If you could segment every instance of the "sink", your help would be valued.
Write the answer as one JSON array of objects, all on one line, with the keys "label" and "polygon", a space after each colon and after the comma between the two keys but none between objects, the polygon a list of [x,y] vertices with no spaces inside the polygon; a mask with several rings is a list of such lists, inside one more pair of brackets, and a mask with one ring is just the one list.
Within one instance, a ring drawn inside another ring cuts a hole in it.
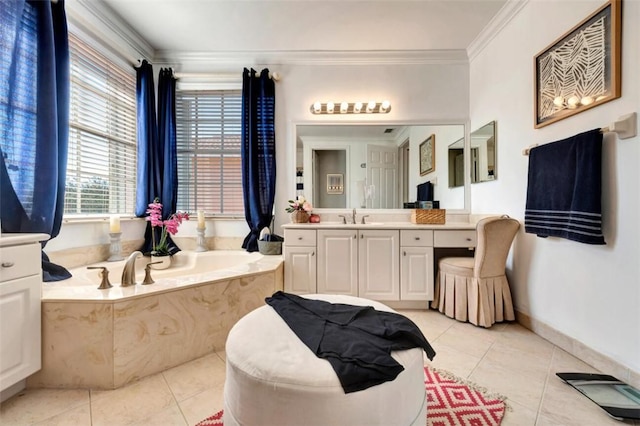
[{"label": "sink", "polygon": [[365,224],[361,224],[361,225],[372,226],[380,226],[385,224],[382,222],[366,222]]}]

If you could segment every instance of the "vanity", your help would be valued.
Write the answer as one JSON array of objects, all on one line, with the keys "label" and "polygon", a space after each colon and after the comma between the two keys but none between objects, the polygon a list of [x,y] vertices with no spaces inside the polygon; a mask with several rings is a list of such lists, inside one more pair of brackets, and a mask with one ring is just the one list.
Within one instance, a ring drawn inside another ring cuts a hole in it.
[{"label": "vanity", "polygon": [[49,239],[49,234],[5,234],[0,237],[0,399],[3,401],[24,388],[26,377],[41,369],[41,295],[42,289],[41,248],[40,242]]},{"label": "vanity", "polygon": [[337,222],[285,224],[284,228],[285,291],[297,294],[335,294],[348,295],[380,301],[397,308],[426,308],[427,302],[433,299],[435,267],[439,252],[454,249],[467,251],[471,256],[476,245],[475,224],[466,222],[452,222],[441,225],[426,225],[407,222],[379,222],[348,224]]}]

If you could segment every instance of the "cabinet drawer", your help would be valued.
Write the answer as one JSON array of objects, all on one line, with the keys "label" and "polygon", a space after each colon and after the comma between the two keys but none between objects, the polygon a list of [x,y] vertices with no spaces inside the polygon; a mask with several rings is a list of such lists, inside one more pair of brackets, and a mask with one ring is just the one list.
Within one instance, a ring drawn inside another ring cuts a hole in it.
[{"label": "cabinet drawer", "polygon": [[426,247],[433,246],[433,230],[400,230],[400,246],[417,247]]},{"label": "cabinet drawer", "polygon": [[434,233],[434,247],[475,247],[477,239],[475,230],[436,230]]},{"label": "cabinet drawer", "polygon": [[316,246],[316,230],[286,229],[285,230],[285,239],[284,244],[290,246]]},{"label": "cabinet drawer", "polygon": [[41,274],[41,248],[40,244],[27,244],[18,246],[4,247],[0,247],[0,282],[4,282],[12,279]]}]

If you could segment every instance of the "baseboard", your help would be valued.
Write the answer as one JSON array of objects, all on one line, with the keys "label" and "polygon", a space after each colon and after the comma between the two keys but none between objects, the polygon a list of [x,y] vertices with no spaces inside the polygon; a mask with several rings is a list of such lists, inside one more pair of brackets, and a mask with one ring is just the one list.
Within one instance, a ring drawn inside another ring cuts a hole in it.
[{"label": "baseboard", "polygon": [[522,312],[516,310],[516,321],[521,325],[526,328],[584,362],[599,370],[604,374],[609,374],[637,388],[640,388],[640,372],[635,371],[628,367],[587,346],[583,343],[573,338]]}]

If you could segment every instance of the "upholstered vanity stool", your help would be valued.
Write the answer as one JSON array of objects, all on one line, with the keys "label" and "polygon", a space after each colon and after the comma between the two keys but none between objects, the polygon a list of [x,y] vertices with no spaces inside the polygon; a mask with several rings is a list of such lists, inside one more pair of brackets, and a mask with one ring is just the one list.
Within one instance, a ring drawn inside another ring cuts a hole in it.
[{"label": "upholstered vanity stool", "polygon": [[[394,425],[426,425],[426,401],[423,364],[423,352],[421,348],[392,352],[392,356],[406,368],[393,380],[361,391],[345,394],[336,374],[327,360],[319,358],[300,340],[272,307],[265,305],[244,316],[231,330],[226,342],[226,378],[224,390],[224,426],[242,425],[317,426]],[[307,295],[306,297],[337,303],[371,306],[378,310],[393,311],[386,306],[370,300],[348,296],[328,295]]]},{"label": "upholstered vanity stool", "polygon": [[481,219],[477,225],[477,245],[474,257],[453,257],[441,259],[438,264],[439,269],[435,287],[434,298],[431,306],[450,317],[462,321],[468,321],[477,326],[490,327],[496,322],[515,319],[512,299],[508,281],[505,272],[506,261],[511,245],[520,225],[518,221],[506,216]]}]

